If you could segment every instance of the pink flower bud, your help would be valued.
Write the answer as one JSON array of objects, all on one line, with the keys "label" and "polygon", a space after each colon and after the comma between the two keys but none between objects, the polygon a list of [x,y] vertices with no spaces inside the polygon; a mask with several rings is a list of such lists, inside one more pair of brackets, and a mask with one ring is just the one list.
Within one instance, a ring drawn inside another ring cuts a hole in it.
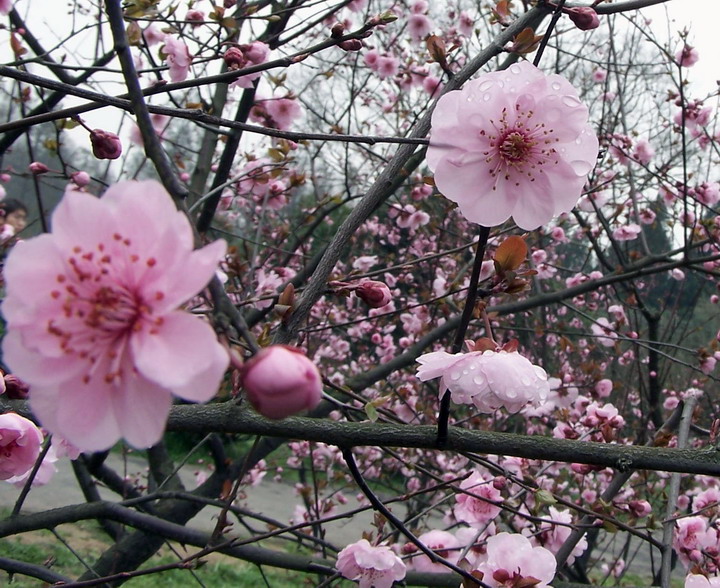
[{"label": "pink flower bud", "polygon": [[568,8],[567,13],[572,22],[581,30],[590,30],[598,27],[600,23],[599,18],[595,10],[590,7],[575,7],[573,8]]},{"label": "pink flower bud", "polygon": [[350,39],[339,43],[339,47],[346,51],[357,51],[361,50],[363,46],[361,41],[357,39]]},{"label": "pink flower bud", "polygon": [[0,480],[4,480],[25,474],[31,469],[39,455],[43,438],[42,434],[35,424],[23,417],[12,412],[0,415],[0,454],[3,458],[0,462]]},{"label": "pink flower bud", "polygon": [[355,291],[356,295],[368,305],[372,308],[380,308],[388,304],[392,299],[391,293],[387,285],[380,281],[367,280],[360,284]]},{"label": "pink flower bud", "polygon": [[186,20],[191,22],[191,26],[196,27],[200,25],[204,22],[205,16],[204,12],[200,10],[189,10],[186,14]]},{"label": "pink flower bud", "polygon": [[90,177],[88,173],[84,171],[76,171],[71,174],[71,180],[77,187],[81,188],[87,186],[90,182]]},{"label": "pink flower bud", "polygon": [[230,47],[224,54],[223,58],[230,71],[238,70],[244,67],[247,61],[245,56],[239,48],[235,47]]},{"label": "pink flower bud", "polygon": [[315,407],[320,402],[322,395],[322,382],[320,374],[314,363],[304,355],[302,351],[293,347],[281,345],[273,345],[260,351],[245,364],[242,374],[242,383],[248,399],[258,412],[267,418],[281,419]]},{"label": "pink flower bud", "polygon": [[28,398],[29,387],[26,383],[12,374],[4,375],[5,394],[6,392],[8,399],[21,400]]},{"label": "pink flower bud", "polygon": [[31,173],[38,175],[43,174],[49,171],[49,168],[44,164],[40,162],[31,162],[28,167]]},{"label": "pink flower bud", "polygon": [[99,129],[96,129],[90,132],[90,138],[94,156],[99,159],[116,159],[122,154],[122,145],[120,139],[116,134]]},{"label": "pink flower bud", "polygon": [[0,181],[3,182],[8,182],[12,179],[11,178],[10,174],[6,173],[2,173],[1,175],[0,173]]}]

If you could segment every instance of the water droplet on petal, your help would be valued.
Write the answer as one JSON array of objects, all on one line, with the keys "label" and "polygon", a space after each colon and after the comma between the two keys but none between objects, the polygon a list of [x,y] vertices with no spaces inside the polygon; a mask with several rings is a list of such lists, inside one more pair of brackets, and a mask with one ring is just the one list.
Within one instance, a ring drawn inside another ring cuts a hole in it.
[{"label": "water droplet on petal", "polygon": [[559,91],[561,88],[561,84],[557,83],[559,82],[554,82],[553,84],[552,82],[551,88],[556,91]]},{"label": "water droplet on petal", "polygon": [[521,73],[521,68],[516,64],[514,64],[507,70],[516,75],[517,75]]},{"label": "water droplet on petal", "polygon": [[563,96],[562,99],[562,103],[566,106],[574,108],[581,106],[581,102],[578,99],[571,96]]}]

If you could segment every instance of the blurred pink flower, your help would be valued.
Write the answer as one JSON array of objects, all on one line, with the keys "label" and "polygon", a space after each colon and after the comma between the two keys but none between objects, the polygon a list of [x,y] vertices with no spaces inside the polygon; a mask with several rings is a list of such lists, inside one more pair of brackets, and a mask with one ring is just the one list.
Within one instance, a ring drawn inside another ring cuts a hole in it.
[{"label": "blurred pink flower", "polygon": [[[460,547],[460,541],[452,534],[446,531],[438,530],[431,530],[419,536],[418,539],[427,547],[443,558],[455,564],[458,561],[461,550],[456,548]],[[448,569],[445,565],[438,563],[433,563],[428,556],[421,552],[420,554],[413,557],[409,560],[411,568],[421,572],[440,573],[447,573]],[[403,553],[413,553],[419,550],[413,543],[407,543],[403,549]]]},{"label": "blurred pink flower", "polygon": [[717,534],[714,528],[708,528],[708,523],[706,518],[701,516],[694,516],[681,518],[676,521],[673,540],[673,546],[679,558],[685,566],[689,566],[693,562],[698,563],[702,558],[702,551],[711,546],[716,546],[718,539]]},{"label": "blurred pink flower", "polygon": [[31,421],[15,413],[10,412],[0,415],[0,480],[7,480],[17,476],[22,476],[31,470],[40,453],[40,449],[43,441],[43,435],[36,425]]},{"label": "blurred pink flower", "polygon": [[467,83],[462,90],[447,93],[440,98],[432,117],[431,143],[427,155],[428,166],[435,172],[435,183],[442,194],[458,203],[461,213],[470,221],[487,226],[499,225],[512,216],[520,228],[530,230],[548,222],[551,218],[572,209],[580,196],[585,181],[595,165],[599,142],[588,122],[588,109],[579,101],[577,92],[565,78],[555,74],[547,75],[529,63],[521,62],[504,71],[491,72]]},{"label": "blurred pink flower", "polygon": [[685,579],[684,588],[720,588],[720,577],[716,576],[708,578],[699,574],[690,574]]},{"label": "blurred pink flower", "polygon": [[0,0],[0,14],[7,14],[12,10],[13,6],[13,0]]},{"label": "blurred pink flower", "polygon": [[315,407],[322,399],[322,378],[316,366],[301,350],[290,346],[274,345],[261,350],[244,365],[242,372],[242,384],[251,403],[260,414],[270,419],[281,419]]},{"label": "blurred pink flower", "polygon": [[694,65],[699,59],[699,55],[698,51],[694,47],[684,44],[682,48],[678,50],[675,56],[675,60],[677,64],[683,67],[690,67]]},{"label": "blurred pink flower", "polygon": [[192,60],[187,45],[175,37],[169,35],[164,38],[164,45],[162,51],[166,56],[166,60],[169,67],[169,75],[172,82],[178,82],[183,81],[187,78]]},{"label": "blurred pink flower", "polygon": [[155,45],[163,41],[167,35],[159,29],[157,27],[153,22],[149,26],[144,29],[142,34],[146,44],[150,47]]},{"label": "blurred pink flower", "polygon": [[62,436],[82,450],[107,450],[123,435],[135,447],[149,447],[161,438],[173,394],[189,401],[205,402],[214,396],[230,359],[208,323],[176,308],[195,295],[209,282],[226,250],[225,241],[217,241],[194,252],[191,225],[159,183],[127,181],[111,186],[102,198],[69,189],[52,215],[52,232],[17,244],[8,257],[5,269],[8,293],[2,307],[9,326],[3,345],[4,357],[14,373],[31,385],[30,404],[45,428]]},{"label": "blurred pink flower", "polygon": [[591,7],[574,7],[566,9],[568,16],[578,29],[583,30],[590,30],[596,28],[601,24],[597,12]]},{"label": "blurred pink flower", "polygon": [[613,238],[619,241],[628,241],[636,239],[642,231],[641,227],[635,223],[630,223],[630,224],[621,226],[614,230],[613,231]]},{"label": "blurred pink flower", "polygon": [[336,568],[346,579],[359,581],[359,588],[391,588],[394,582],[402,580],[406,574],[406,566],[394,552],[386,545],[373,546],[366,539],[362,539],[347,546],[338,555]]},{"label": "blurred pink flower", "polygon": [[297,100],[289,98],[279,98],[263,101],[264,108],[271,120],[272,126],[281,130],[286,130],[290,128],[294,120],[298,118],[302,113],[302,109]]},{"label": "blurred pink flower", "polygon": [[408,18],[408,31],[411,37],[415,41],[420,41],[429,35],[433,27],[433,23],[428,17],[423,14],[415,13]]},{"label": "blurred pink flower", "polygon": [[456,503],[453,513],[457,520],[474,527],[484,527],[488,522],[493,520],[501,511],[501,507],[496,504],[503,501],[501,492],[492,485],[492,479],[485,479],[477,470],[470,476],[461,482],[460,488],[468,493],[459,492],[455,495]]},{"label": "blurred pink flower", "polygon": [[546,372],[516,352],[496,351],[488,351],[481,352],[459,353],[454,355],[441,351],[428,353],[420,356],[417,361],[422,365],[418,368],[417,377],[424,382],[441,376],[440,394],[449,389],[455,403],[474,404],[480,412],[489,413],[503,407],[513,414],[529,404],[537,406],[544,403],[549,391],[549,386]]},{"label": "blurred pink flower", "polygon": [[[475,568],[483,574],[482,581],[489,586],[493,588],[504,586],[517,586],[526,585],[535,588],[547,588],[555,575],[556,565],[555,559],[551,552],[541,547],[533,547],[530,541],[524,535],[502,532],[488,539],[486,560]],[[534,578],[535,583],[521,583]]]},{"label": "blurred pink flower", "polygon": [[[555,555],[565,542],[572,531],[573,516],[568,510],[560,510],[550,505],[548,511],[548,518],[554,522],[545,521],[541,523],[539,532],[535,537],[539,544]],[[586,537],[582,537],[577,543],[567,560],[568,565],[572,565],[575,559],[584,553],[588,545]]]},{"label": "blurred pink flower", "polygon": [[651,161],[655,154],[655,150],[646,139],[640,139],[635,144],[632,155],[634,159],[642,164],[647,165]]}]

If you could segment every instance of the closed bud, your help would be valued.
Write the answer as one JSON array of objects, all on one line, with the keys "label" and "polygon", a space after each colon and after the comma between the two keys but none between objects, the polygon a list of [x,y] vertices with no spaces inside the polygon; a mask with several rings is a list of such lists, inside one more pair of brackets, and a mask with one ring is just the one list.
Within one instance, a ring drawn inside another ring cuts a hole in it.
[{"label": "closed bud", "polygon": [[355,291],[356,295],[368,305],[372,308],[380,308],[388,304],[392,299],[392,295],[387,285],[382,282],[370,280],[366,280],[358,285]]},{"label": "closed bud", "polygon": [[99,159],[116,159],[122,154],[122,145],[120,139],[116,134],[99,129],[96,129],[90,132],[90,138],[94,156]]},{"label": "closed bud", "polygon": [[597,13],[592,7],[575,7],[567,9],[567,14],[576,27],[582,30],[589,30],[597,28],[600,24],[600,21]]},{"label": "closed bud", "polygon": [[71,180],[77,187],[81,188],[87,186],[90,182],[90,177],[88,173],[84,171],[76,171],[71,174]]},{"label": "closed bud", "polygon": [[331,31],[331,37],[336,39],[342,37],[344,33],[345,29],[345,25],[341,22],[337,22],[332,26]]},{"label": "closed bud", "polygon": [[247,60],[242,50],[236,47],[230,47],[224,54],[223,58],[229,70],[232,71],[240,69],[244,67],[247,61]]},{"label": "closed bud", "polygon": [[22,400],[28,398],[29,387],[26,383],[17,377],[11,374],[9,374],[4,376],[4,380],[5,392],[8,398],[14,400]]},{"label": "closed bud", "polygon": [[49,171],[49,168],[44,164],[40,162],[31,162],[28,167],[31,173],[38,175],[43,174]]},{"label": "closed bud", "polygon": [[358,51],[362,49],[363,45],[361,41],[357,39],[351,39],[339,43],[339,47],[346,51]]},{"label": "closed bud", "polygon": [[274,345],[263,349],[250,359],[242,368],[242,383],[249,401],[260,414],[270,419],[281,419],[315,407],[322,399],[322,379],[317,367],[300,349],[282,345]]}]

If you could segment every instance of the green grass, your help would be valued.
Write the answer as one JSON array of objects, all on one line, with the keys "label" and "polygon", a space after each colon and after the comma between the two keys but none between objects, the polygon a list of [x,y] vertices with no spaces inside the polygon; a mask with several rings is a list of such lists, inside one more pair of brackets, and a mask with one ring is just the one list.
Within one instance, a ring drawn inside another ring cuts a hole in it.
[{"label": "green grass", "polygon": [[[156,588],[160,586],[170,586],[174,588],[201,587],[193,574],[206,586],[214,588],[260,588],[267,585],[275,588],[313,586],[317,584],[317,577],[297,572],[265,568],[261,570],[252,564],[222,556],[214,555],[204,559],[204,564],[193,570],[181,569],[170,570],[129,579],[124,585],[133,588]],[[40,531],[6,539],[0,539],[0,553],[5,557],[48,567],[61,574],[74,579],[82,575],[85,569],[81,562],[48,531]],[[98,540],[99,532],[93,523],[83,523],[78,525],[65,525],[59,528],[59,534],[80,553],[87,563],[92,563],[110,543]],[[11,581],[6,572],[0,571],[0,585],[21,588],[36,588],[44,585],[41,581],[16,574]],[[165,549],[162,554],[152,558],[141,569],[146,569],[177,562],[178,558]]]}]

